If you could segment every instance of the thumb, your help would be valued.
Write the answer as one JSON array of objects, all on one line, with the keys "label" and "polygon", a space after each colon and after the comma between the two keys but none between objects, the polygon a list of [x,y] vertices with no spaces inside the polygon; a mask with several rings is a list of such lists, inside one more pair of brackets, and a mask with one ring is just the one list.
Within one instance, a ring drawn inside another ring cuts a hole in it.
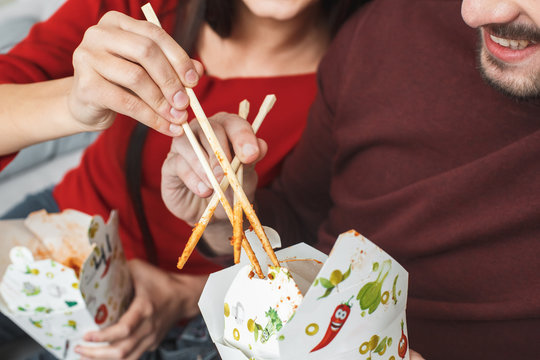
[{"label": "thumb", "polygon": [[258,182],[258,175],[255,169],[256,164],[265,157],[267,153],[268,147],[265,141],[261,139],[257,139],[260,151],[259,156],[257,160],[249,164],[244,164],[244,168],[243,189],[251,203],[253,201],[255,192]]}]

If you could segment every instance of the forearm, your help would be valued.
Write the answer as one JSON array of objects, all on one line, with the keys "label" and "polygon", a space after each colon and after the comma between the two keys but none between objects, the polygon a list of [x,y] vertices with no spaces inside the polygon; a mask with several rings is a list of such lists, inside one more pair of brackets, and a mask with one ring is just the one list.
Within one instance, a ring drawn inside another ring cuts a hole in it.
[{"label": "forearm", "polygon": [[67,99],[72,83],[73,77],[29,84],[0,84],[0,156],[11,153],[33,144],[89,130],[82,124],[74,119],[69,110]]}]

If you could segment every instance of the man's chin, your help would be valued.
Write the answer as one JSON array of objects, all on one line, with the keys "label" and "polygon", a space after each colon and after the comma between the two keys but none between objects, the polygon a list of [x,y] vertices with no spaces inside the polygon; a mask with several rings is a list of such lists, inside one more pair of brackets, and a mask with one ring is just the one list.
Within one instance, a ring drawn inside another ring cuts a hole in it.
[{"label": "man's chin", "polygon": [[506,64],[494,57],[483,47],[479,53],[480,72],[484,80],[491,86],[505,95],[520,100],[535,100],[540,98],[540,70],[534,71],[533,70],[520,68]]}]

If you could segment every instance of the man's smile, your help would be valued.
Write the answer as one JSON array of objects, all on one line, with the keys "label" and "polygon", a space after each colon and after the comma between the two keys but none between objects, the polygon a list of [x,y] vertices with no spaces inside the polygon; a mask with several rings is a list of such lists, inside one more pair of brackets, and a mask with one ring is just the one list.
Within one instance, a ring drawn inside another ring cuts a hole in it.
[{"label": "man's smile", "polygon": [[513,38],[499,36],[492,33],[488,29],[484,28],[483,35],[484,41],[487,49],[495,59],[497,59],[505,63],[509,64],[521,62],[526,60],[540,50],[539,43],[535,40],[517,37]]},{"label": "man's smile", "polygon": [[492,40],[498,44],[505,47],[508,47],[514,50],[522,50],[529,46],[530,44],[532,45],[536,44],[536,42],[527,40],[522,40],[506,39],[497,37],[493,35],[489,35]]}]

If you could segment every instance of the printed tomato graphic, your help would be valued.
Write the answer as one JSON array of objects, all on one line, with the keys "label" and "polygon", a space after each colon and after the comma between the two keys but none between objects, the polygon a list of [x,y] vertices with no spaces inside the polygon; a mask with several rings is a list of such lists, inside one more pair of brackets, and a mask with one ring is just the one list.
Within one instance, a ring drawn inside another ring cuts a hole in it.
[{"label": "printed tomato graphic", "polygon": [[104,323],[108,316],[108,310],[105,304],[101,304],[98,308],[94,319],[96,324],[98,324],[99,325]]},{"label": "printed tomato graphic", "polygon": [[402,358],[404,358],[407,352],[408,347],[407,344],[408,343],[406,335],[404,333],[403,328],[404,324],[402,320],[401,325],[401,327],[402,335],[399,342],[398,347],[398,355]]},{"label": "printed tomato graphic", "polygon": [[328,345],[335,337],[341,329],[348,317],[350,313],[351,309],[351,305],[349,304],[353,297],[351,297],[348,301],[337,306],[331,318],[330,323],[324,336],[320,342],[310,352],[316,351]]}]

